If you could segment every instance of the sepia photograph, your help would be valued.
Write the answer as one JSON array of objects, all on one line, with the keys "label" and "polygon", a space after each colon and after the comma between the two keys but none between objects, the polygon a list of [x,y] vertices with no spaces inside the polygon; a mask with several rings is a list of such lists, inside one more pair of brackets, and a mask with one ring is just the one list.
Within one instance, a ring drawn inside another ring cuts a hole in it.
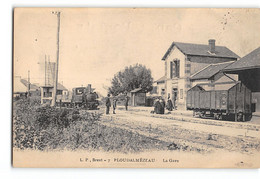
[{"label": "sepia photograph", "polygon": [[69,8],[19,7],[13,9],[12,116],[12,167],[50,168],[54,167],[99,168],[260,168],[260,9],[256,8]]}]

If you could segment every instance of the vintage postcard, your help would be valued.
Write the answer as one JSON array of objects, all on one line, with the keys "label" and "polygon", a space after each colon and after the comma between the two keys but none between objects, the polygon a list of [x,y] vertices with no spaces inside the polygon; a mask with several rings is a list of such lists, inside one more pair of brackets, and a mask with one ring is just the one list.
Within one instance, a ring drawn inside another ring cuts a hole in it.
[{"label": "vintage postcard", "polygon": [[78,167],[127,168],[260,168],[260,9],[174,8],[14,8],[13,21],[13,75],[12,160],[14,167]]}]

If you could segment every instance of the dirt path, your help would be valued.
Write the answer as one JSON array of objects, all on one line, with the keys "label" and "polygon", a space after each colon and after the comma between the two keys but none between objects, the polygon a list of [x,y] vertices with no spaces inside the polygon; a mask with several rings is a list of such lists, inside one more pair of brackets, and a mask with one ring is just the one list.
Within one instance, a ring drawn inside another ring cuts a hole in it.
[{"label": "dirt path", "polygon": [[[260,150],[260,132],[258,131],[258,127],[251,126],[246,124],[240,128],[241,124],[234,126],[229,127],[230,125],[228,121],[226,126],[225,123],[220,125],[209,122],[210,124],[194,121],[189,122],[190,118],[188,116],[186,121],[161,118],[163,116],[155,116],[145,112],[123,111],[118,110],[116,114],[104,115],[102,122],[103,124],[126,129],[148,136],[159,139],[164,141],[171,142],[175,145],[190,147],[196,150],[201,150],[208,151],[217,150],[222,149],[220,150],[236,151],[244,153],[248,153],[252,154]],[[183,119],[183,116],[179,116],[179,117]]]},{"label": "dirt path", "polygon": [[[216,120],[211,119],[213,118],[204,119],[197,117],[192,117],[192,114],[190,113],[185,113],[183,114],[179,112],[175,111],[172,112],[172,114],[162,114],[164,115],[156,114],[151,114],[150,111],[146,110],[142,110],[136,109],[133,107],[128,111],[134,114],[136,114],[144,116],[161,118],[175,120],[184,122],[195,123],[210,125],[217,126],[221,126],[233,128],[246,129],[258,131],[260,131],[260,125],[258,124],[253,124],[249,122],[236,122],[232,121]],[[122,110],[122,108],[118,108],[121,110]]]}]

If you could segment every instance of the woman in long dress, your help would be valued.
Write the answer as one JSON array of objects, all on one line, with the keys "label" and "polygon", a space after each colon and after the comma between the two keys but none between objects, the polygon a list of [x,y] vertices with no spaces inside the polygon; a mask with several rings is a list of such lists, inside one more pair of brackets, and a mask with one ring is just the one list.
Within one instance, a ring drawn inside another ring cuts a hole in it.
[{"label": "woman in long dress", "polygon": [[168,98],[166,108],[170,111],[174,110],[173,109],[173,104],[171,99],[170,98],[169,96]]},{"label": "woman in long dress", "polygon": [[160,101],[159,103],[159,99],[156,99],[155,102],[154,107],[154,111],[156,114],[160,114],[161,106]]},{"label": "woman in long dress", "polygon": [[163,98],[160,98],[159,103],[160,101],[160,111],[159,109],[160,112],[158,113],[163,114],[165,113],[165,102]]}]

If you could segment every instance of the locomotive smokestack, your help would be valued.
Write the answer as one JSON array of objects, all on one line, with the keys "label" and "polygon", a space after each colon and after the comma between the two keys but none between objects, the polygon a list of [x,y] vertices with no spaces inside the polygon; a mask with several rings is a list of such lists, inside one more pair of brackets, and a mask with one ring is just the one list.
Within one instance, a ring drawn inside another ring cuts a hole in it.
[{"label": "locomotive smokestack", "polygon": [[211,53],[215,53],[215,39],[209,39],[208,43],[209,41],[209,50]]},{"label": "locomotive smokestack", "polygon": [[89,92],[92,92],[91,88],[91,84],[88,84],[88,88],[87,86]]}]

